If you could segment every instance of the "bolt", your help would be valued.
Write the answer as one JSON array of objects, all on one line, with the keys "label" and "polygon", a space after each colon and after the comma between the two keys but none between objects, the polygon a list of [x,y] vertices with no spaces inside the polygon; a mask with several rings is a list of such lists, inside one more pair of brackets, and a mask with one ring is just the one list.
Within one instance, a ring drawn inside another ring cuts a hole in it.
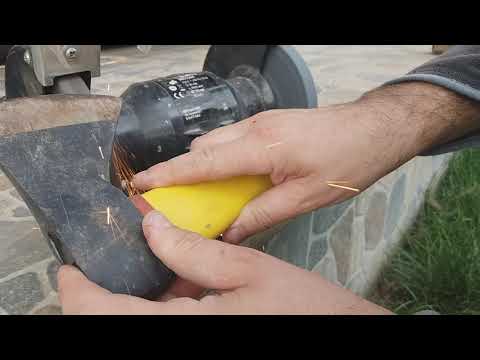
[{"label": "bolt", "polygon": [[31,56],[29,50],[25,50],[24,55],[24,60],[26,64],[30,65],[31,63]]},{"label": "bolt", "polygon": [[73,47],[70,47],[65,50],[65,55],[67,59],[73,59],[77,57],[77,49]]}]

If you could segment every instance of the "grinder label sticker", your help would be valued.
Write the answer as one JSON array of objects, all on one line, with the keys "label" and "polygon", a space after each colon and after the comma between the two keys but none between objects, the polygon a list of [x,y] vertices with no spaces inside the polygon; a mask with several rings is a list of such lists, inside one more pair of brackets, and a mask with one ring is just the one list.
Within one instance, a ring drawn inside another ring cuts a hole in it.
[{"label": "grinder label sticker", "polygon": [[186,134],[198,136],[203,134],[220,126],[235,122],[239,117],[238,105],[228,86],[221,82],[219,83],[207,73],[188,73],[186,74],[176,75],[162,79],[156,80],[168,93],[174,100],[175,106],[184,119]]},{"label": "grinder label sticker", "polygon": [[172,97],[178,100],[182,99],[186,97],[199,97],[204,95],[205,89],[216,85],[214,80],[205,74],[185,74],[183,75],[179,75],[175,77],[171,77],[161,81],[161,83],[167,90]]}]

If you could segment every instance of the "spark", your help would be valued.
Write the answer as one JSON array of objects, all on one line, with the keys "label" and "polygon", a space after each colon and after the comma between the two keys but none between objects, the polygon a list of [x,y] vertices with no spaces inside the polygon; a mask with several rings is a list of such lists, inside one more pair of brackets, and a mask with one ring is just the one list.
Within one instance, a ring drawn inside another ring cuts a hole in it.
[{"label": "spark", "polygon": [[121,235],[122,231],[119,226],[114,217],[113,216],[112,214],[111,218],[113,226],[114,224],[118,230]]},{"label": "spark", "polygon": [[110,222],[110,225],[112,232],[115,242],[118,242],[117,235],[116,237],[115,231],[112,224]]},{"label": "spark", "polygon": [[123,281],[126,287],[128,294],[131,295],[131,293],[128,285],[124,278],[122,278]]},{"label": "spark", "polygon": [[327,183],[328,186],[338,188],[344,189],[356,192],[360,192],[360,190],[355,188],[344,186],[339,185],[331,183]]},{"label": "spark", "polygon": [[69,227],[72,228],[70,222],[68,214],[66,210],[62,196],[61,194],[60,197],[60,198],[63,209],[66,216]]},{"label": "spark", "polygon": [[98,146],[99,151],[103,160],[105,159],[103,153],[101,146]]},{"label": "spark", "polygon": [[136,195],[140,193],[133,185],[131,181],[135,174],[128,163],[127,159],[132,158],[136,156],[126,151],[116,140],[113,145],[112,160],[114,167],[115,168],[123,189],[123,190],[127,192],[129,197]]},{"label": "spark", "polygon": [[283,142],[276,142],[278,143],[274,143],[266,146],[266,149],[269,149],[283,144]]},{"label": "spark", "polygon": [[[118,239],[116,235],[115,230],[113,226],[114,224],[118,227],[119,226],[115,224],[115,220],[113,216],[114,215],[110,215],[109,207],[107,207],[107,212],[108,216],[107,218],[107,222],[110,226],[115,242],[116,244],[118,241]],[[109,220],[111,219],[112,221]]]}]

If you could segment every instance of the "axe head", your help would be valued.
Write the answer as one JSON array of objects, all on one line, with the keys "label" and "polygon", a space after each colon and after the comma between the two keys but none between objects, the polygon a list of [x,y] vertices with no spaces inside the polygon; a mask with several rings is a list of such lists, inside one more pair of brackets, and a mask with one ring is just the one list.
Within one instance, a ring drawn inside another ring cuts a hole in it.
[{"label": "axe head", "polygon": [[60,262],[78,267],[90,280],[114,293],[128,294],[149,299],[157,298],[166,288],[174,277],[173,273],[151,252],[142,232],[142,215],[124,193],[110,183],[110,156],[115,133],[116,121],[98,121],[21,133],[0,137],[0,167],[18,191],[36,219],[43,234]]}]

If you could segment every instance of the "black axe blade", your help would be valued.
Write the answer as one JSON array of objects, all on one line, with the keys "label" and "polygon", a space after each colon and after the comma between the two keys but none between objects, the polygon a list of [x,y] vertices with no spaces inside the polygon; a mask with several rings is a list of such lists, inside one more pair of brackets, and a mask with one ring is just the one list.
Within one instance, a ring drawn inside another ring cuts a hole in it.
[{"label": "black axe blade", "polygon": [[0,138],[0,167],[18,191],[36,219],[53,252],[61,262],[77,266],[90,280],[114,293],[128,294],[149,299],[157,298],[164,291],[173,278],[173,273],[151,252],[144,237],[141,224],[142,216],[125,194],[109,182],[109,164],[116,123],[111,120],[94,122],[22,133]]}]

